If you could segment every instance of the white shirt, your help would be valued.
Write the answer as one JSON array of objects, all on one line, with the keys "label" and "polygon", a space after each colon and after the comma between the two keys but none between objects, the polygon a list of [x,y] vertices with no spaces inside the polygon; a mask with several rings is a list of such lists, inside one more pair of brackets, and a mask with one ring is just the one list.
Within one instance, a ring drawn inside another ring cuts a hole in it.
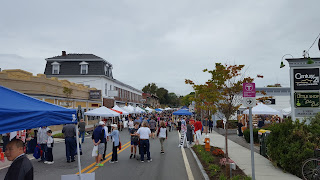
[{"label": "white shirt", "polygon": [[108,127],[106,126],[104,126],[105,134],[105,138],[109,136],[108,129]]},{"label": "white shirt", "polygon": [[168,129],[164,128],[160,128],[159,137],[160,138],[166,138],[166,130]]},{"label": "white shirt", "polygon": [[149,136],[151,133],[150,129],[147,127],[140,127],[137,132],[139,135],[140,133],[140,139],[149,139]]},{"label": "white shirt", "polygon": [[48,136],[47,147],[52,148],[51,145],[51,143],[55,142],[54,141],[52,137],[50,136]]},{"label": "white shirt", "polygon": [[129,128],[134,128],[134,125],[133,121],[130,121],[128,122]]}]

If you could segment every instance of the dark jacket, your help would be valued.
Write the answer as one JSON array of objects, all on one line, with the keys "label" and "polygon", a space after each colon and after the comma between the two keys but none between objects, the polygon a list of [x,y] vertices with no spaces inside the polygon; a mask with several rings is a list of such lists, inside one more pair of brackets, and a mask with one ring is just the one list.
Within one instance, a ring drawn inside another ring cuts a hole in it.
[{"label": "dark jacket", "polygon": [[193,130],[190,124],[187,124],[187,131],[186,135],[187,137],[187,141],[192,141],[193,143]]},{"label": "dark jacket", "polygon": [[4,180],[33,180],[33,166],[31,162],[26,156],[27,155],[22,155],[13,161],[13,162],[9,168]]},{"label": "dark jacket", "polygon": [[100,143],[105,143],[105,139],[104,137],[105,131],[103,127],[104,126],[98,125],[100,126],[96,127],[92,135],[92,140],[93,138],[96,144],[100,139]]}]

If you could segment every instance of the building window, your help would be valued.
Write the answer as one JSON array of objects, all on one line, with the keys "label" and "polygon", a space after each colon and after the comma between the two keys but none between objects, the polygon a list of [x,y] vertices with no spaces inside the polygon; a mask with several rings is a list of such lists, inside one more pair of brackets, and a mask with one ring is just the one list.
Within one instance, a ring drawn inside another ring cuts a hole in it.
[{"label": "building window", "polygon": [[59,74],[60,72],[60,63],[56,62],[52,62],[54,63],[51,63],[52,67],[52,74]]},{"label": "building window", "polygon": [[107,91],[108,93],[108,86],[106,82],[105,85],[105,96],[108,96]]},{"label": "building window", "polygon": [[84,62],[82,62],[78,65],[80,65],[80,74],[88,74],[88,63]]}]

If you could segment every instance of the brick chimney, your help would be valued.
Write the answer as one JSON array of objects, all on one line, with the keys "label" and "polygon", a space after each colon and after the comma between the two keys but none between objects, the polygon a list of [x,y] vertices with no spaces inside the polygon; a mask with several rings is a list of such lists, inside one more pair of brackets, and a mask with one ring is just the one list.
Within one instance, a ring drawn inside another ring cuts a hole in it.
[{"label": "brick chimney", "polygon": [[66,56],[66,51],[62,51],[62,56]]}]

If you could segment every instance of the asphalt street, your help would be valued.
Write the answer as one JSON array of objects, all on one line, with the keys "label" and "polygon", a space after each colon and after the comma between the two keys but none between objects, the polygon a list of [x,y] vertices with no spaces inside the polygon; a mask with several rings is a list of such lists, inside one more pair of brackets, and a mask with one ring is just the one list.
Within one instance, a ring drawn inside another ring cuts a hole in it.
[{"label": "asphalt street", "polygon": [[[130,138],[128,130],[126,129],[120,132],[120,139],[122,143],[122,149],[119,153],[118,158],[118,163],[111,164],[107,161],[111,159],[111,153],[112,145],[110,141],[108,141],[107,154],[107,160],[103,161],[105,167],[94,167],[94,159],[91,155],[93,146],[91,138],[87,137],[82,145],[83,156],[81,154],[81,159],[82,173],[86,173],[95,172],[95,180],[110,179],[133,179],[131,180],[140,179],[169,180],[187,180],[188,178],[187,172],[180,147],[178,148],[179,139],[177,131],[168,132],[168,138],[165,142],[164,148],[165,150],[165,154],[160,154],[160,143],[158,138],[150,139],[150,151],[153,162],[147,162],[141,163],[140,160],[134,159],[129,159],[130,153],[130,146],[129,142]],[[74,174],[78,173],[78,162],[66,163],[65,148],[64,142],[59,143],[55,143],[53,150],[54,164],[50,165],[38,162],[36,159],[32,160],[34,168],[34,180],[42,179],[49,180],[54,180],[61,179],[61,175]],[[189,149],[185,148],[187,158],[191,168],[194,179],[198,180],[203,178],[197,165],[196,162]],[[6,173],[8,168],[0,170],[0,179],[4,179]]]}]

